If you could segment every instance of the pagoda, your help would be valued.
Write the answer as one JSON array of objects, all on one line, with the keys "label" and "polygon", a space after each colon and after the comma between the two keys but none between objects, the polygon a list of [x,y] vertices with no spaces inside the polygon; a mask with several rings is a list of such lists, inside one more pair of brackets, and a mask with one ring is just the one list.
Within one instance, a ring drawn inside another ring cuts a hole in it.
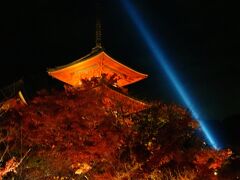
[{"label": "pagoda", "polygon": [[[60,66],[53,68],[49,68],[47,71],[50,76],[61,81],[73,89],[83,89],[84,83],[86,80],[90,81],[94,78],[100,79],[104,78],[105,83],[97,83],[96,87],[91,87],[91,91],[93,88],[97,91],[103,93],[104,91],[104,96],[103,101],[107,107],[112,107],[116,106],[116,102],[120,102],[123,106],[123,110],[125,114],[127,114],[139,111],[146,109],[148,105],[140,101],[131,98],[119,90],[124,89],[127,85],[135,83],[148,77],[148,75],[139,72],[119,62],[108,55],[104,50],[102,46],[101,39],[101,25],[99,21],[97,21],[96,26],[96,46],[92,50],[92,52],[81,58],[65,65]],[[114,76],[114,83],[109,81],[113,81],[112,80]]]}]

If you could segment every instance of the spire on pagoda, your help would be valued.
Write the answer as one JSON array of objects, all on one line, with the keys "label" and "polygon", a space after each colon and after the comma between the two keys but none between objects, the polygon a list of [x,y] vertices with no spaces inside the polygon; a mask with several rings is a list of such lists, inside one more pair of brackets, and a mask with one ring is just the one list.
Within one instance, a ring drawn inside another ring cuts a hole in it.
[{"label": "spire on pagoda", "polygon": [[102,38],[101,27],[102,29],[101,24],[100,17],[97,16],[96,19],[96,47],[98,48],[102,48]]},{"label": "spire on pagoda", "polygon": [[91,50],[94,51],[98,51],[98,50],[103,48],[102,45],[102,31],[101,16],[100,18],[101,12],[101,8],[100,3],[97,2],[96,7],[96,25],[95,44],[96,46]]}]

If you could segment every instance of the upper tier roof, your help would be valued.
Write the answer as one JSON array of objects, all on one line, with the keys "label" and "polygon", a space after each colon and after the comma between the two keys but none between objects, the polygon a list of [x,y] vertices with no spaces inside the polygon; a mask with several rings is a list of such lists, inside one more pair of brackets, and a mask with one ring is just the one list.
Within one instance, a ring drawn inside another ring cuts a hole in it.
[{"label": "upper tier roof", "polygon": [[112,58],[108,55],[102,50],[98,51],[94,51],[86,56],[83,57],[71,63],[61,66],[59,66],[55,68],[48,69],[48,74],[53,77],[57,79],[73,86],[80,86],[81,84],[81,79],[90,79],[93,77],[101,77],[102,74],[107,74],[108,76],[109,77],[115,74],[117,77],[117,86],[121,87],[124,86],[134,83],[143,79],[147,77],[148,75],[138,72],[120,63]]}]

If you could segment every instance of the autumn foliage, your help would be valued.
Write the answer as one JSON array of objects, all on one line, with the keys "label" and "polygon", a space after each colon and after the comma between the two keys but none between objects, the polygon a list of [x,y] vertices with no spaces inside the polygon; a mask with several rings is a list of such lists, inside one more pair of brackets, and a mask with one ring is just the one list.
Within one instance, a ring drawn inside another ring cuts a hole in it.
[{"label": "autumn foliage", "polygon": [[[16,109],[11,109],[2,116],[0,129],[1,135],[1,155],[8,146],[8,151],[1,160],[8,163],[11,158],[16,157],[15,161],[20,160],[26,151],[32,149],[17,169],[15,174],[9,173],[3,174],[8,164],[1,164],[0,171],[0,175],[7,177],[14,176],[20,179],[92,179],[153,179],[157,177],[166,179],[163,174],[176,178],[192,173],[189,177],[210,178],[214,177],[213,172],[221,168],[225,161],[231,154],[231,150],[225,150],[217,151],[205,145],[204,141],[196,135],[196,131],[199,127],[197,122],[192,119],[188,111],[183,108],[176,105],[169,105],[158,102],[152,102],[148,108],[139,112],[128,114],[122,111],[121,105],[106,108],[103,95],[108,92],[103,93],[98,89],[93,88],[87,89],[86,88],[72,91],[68,88],[65,92],[64,90],[39,91],[35,97],[28,103],[29,105]],[[101,91],[108,91],[104,87]],[[101,85],[97,81],[96,85]],[[90,82],[89,86],[93,86]]]}]

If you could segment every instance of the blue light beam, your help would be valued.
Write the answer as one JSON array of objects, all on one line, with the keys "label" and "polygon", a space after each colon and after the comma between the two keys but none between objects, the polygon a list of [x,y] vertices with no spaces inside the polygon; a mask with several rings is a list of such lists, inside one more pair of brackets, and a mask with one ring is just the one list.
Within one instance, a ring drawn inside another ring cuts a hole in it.
[{"label": "blue light beam", "polygon": [[121,0],[121,1],[126,9],[128,14],[135,25],[138,29],[141,35],[148,46],[148,47],[150,51],[154,56],[158,63],[163,69],[167,76],[179,95],[181,99],[185,105],[190,111],[191,112],[193,117],[197,120],[208,142],[213,148],[218,149],[217,143],[216,142],[209,130],[204,120],[200,116],[195,105],[194,106],[192,102],[186,91],[183,87],[173,70],[170,66],[167,60],[164,56],[164,54],[154,39],[150,32],[146,27],[146,26],[140,17],[137,11],[133,5],[129,0]]}]

